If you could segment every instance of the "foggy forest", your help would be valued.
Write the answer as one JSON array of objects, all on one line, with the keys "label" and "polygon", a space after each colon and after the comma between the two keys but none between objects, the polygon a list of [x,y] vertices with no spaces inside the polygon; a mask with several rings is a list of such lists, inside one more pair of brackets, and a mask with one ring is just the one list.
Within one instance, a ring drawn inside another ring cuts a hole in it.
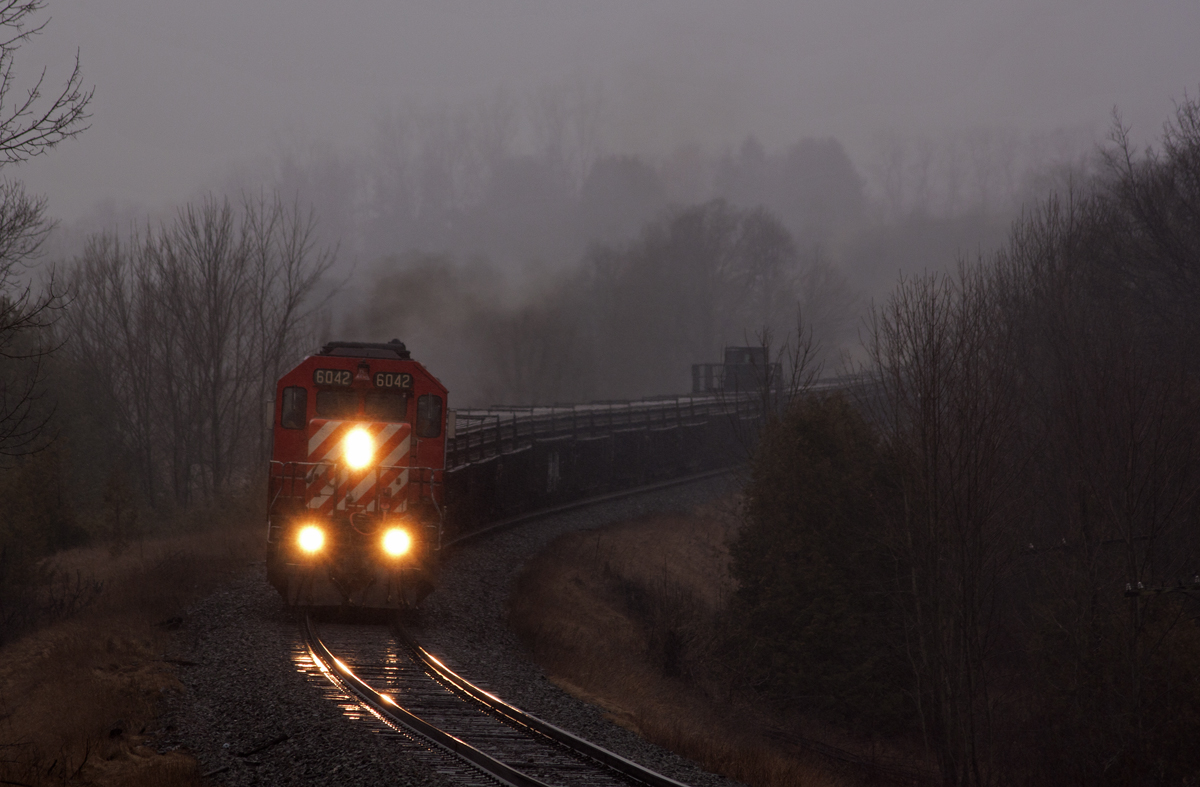
[{"label": "foggy forest", "polygon": [[[720,362],[725,346],[767,346],[790,380],[842,384],[789,390],[738,459],[737,527],[726,543],[730,592],[717,613],[680,612],[662,624],[685,642],[669,676],[717,696],[728,684],[851,750],[903,764],[898,780],[926,784],[1195,784],[1200,775],[1200,607],[1200,366],[1200,93],[1200,71],[1188,53],[1155,66],[1158,104],[1145,103],[1146,85],[1112,81],[1081,97],[1036,94],[1040,114],[1017,115],[1006,102],[1036,78],[995,88],[996,114],[959,114],[922,95],[847,95],[865,114],[837,114],[815,93],[809,114],[780,85],[820,81],[842,56],[736,72],[737,111],[711,110],[707,92],[723,84],[691,48],[676,64],[640,38],[627,46],[647,85],[684,97],[650,111],[629,73],[593,70],[587,45],[573,68],[538,49],[504,80],[476,76],[371,95],[364,105],[291,131],[291,119],[245,122],[256,142],[219,153],[186,138],[151,143],[155,119],[134,135],[111,120],[133,100],[113,86],[126,67],[74,40],[91,14],[51,0],[0,1],[0,548],[0,647],[9,648],[105,608],[115,582],[63,559],[90,549],[106,561],[129,560],[149,542],[232,527],[259,538],[277,379],[328,340],[400,341],[448,387],[450,409],[604,402],[688,394],[693,364]],[[697,11],[696,47],[743,31],[799,22],[769,2],[735,23],[729,10]],[[134,185],[128,139],[178,155],[180,172]],[[91,784],[41,755],[0,765],[0,778]],[[618,52],[624,9],[588,17]],[[1024,32],[1034,13],[1023,5],[990,25]],[[229,84],[229,107],[275,106]],[[666,12],[637,23],[674,43]],[[932,4],[904,30],[945,23]],[[197,131],[226,141],[233,116]],[[847,771],[824,785],[881,783]],[[20,732],[0,728],[0,747],[26,745]],[[726,773],[752,784],[795,783],[746,773]],[[842,73],[824,91],[870,80]],[[106,150],[124,171],[103,180]]]}]

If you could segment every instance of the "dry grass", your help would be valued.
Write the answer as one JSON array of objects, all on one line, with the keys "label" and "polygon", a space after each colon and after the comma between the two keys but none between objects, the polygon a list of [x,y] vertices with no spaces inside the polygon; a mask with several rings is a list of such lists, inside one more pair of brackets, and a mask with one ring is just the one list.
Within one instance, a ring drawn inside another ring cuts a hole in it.
[{"label": "dry grass", "polygon": [[32,632],[0,649],[0,784],[144,785],[187,786],[202,784],[194,760],[179,751],[161,755],[145,744],[157,726],[156,718],[164,694],[179,687],[170,657],[174,620],[191,600],[214,588],[226,575],[261,557],[260,530],[229,526],[192,535],[159,538],[136,543],[115,557],[106,546],[76,550],[56,556],[52,567],[59,575],[79,577],[102,588],[99,594],[81,613]]},{"label": "dry grass", "polygon": [[783,745],[768,735],[768,729],[795,729],[794,723],[764,711],[754,697],[731,688],[716,659],[717,617],[734,589],[728,571],[728,544],[738,519],[728,505],[699,511],[694,515],[655,515],[595,531],[565,535],[532,561],[520,577],[510,610],[512,623],[549,675],[563,689],[604,709],[612,720],[719,773],[756,786],[803,785],[842,787],[864,783],[862,775],[845,765],[800,748]]}]

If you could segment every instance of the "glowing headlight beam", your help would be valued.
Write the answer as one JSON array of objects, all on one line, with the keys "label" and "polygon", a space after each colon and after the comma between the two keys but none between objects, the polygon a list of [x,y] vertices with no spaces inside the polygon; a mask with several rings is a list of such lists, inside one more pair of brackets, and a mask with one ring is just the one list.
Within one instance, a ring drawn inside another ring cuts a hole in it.
[{"label": "glowing headlight beam", "polygon": [[382,543],[384,552],[390,556],[394,557],[398,557],[408,552],[411,546],[411,537],[405,530],[398,528],[391,528],[384,533]]},{"label": "glowing headlight beam", "polygon": [[366,429],[358,427],[351,430],[344,439],[343,446],[343,453],[344,459],[348,466],[355,470],[360,470],[366,467],[372,462],[374,451],[374,441]]},{"label": "glowing headlight beam", "polygon": [[325,540],[324,532],[318,527],[314,525],[309,525],[302,528],[299,532],[297,539],[299,545],[302,550],[311,554],[318,552],[323,548]]}]

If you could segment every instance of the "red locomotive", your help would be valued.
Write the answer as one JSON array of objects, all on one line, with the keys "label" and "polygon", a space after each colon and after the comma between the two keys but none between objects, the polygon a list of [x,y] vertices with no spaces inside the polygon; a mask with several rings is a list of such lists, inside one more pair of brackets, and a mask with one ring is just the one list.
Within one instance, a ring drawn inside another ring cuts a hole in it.
[{"label": "red locomotive", "polygon": [[447,424],[446,388],[409,354],[404,344],[395,339],[388,343],[331,342],[281,377],[276,387],[268,496],[268,577],[289,605],[410,609],[432,590],[435,557],[444,521],[444,478]]}]

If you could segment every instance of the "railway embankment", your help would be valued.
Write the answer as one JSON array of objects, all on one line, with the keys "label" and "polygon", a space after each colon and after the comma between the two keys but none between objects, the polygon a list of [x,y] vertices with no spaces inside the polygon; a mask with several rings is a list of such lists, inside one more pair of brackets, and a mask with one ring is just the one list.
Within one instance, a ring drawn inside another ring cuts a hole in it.
[{"label": "railway embankment", "polygon": [[887,782],[878,755],[842,733],[800,715],[775,712],[766,706],[732,665],[725,616],[735,587],[729,571],[729,546],[742,520],[732,497],[685,512],[653,513],[593,530],[562,535],[527,564],[518,577],[509,605],[512,627],[555,685],[597,706],[609,720],[710,769],[751,785],[851,785]]},{"label": "railway embankment", "polygon": [[450,556],[442,571],[438,590],[429,598],[421,627],[414,630],[422,645],[466,679],[494,693],[519,708],[657,772],[694,787],[733,787],[734,783],[616,723],[589,698],[572,694],[553,682],[508,623],[510,595],[524,564],[565,533],[593,533],[599,528],[658,512],[685,512],[729,494],[736,486],[730,476],[720,476],[562,513],[464,544]]}]

